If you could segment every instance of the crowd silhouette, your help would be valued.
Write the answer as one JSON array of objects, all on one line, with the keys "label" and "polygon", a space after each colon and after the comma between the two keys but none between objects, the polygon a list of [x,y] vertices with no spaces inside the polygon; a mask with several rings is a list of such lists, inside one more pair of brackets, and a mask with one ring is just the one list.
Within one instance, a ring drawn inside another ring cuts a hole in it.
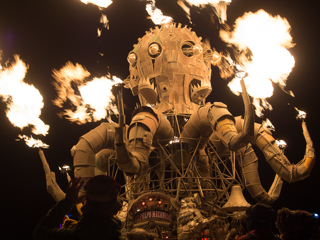
[{"label": "crowd silhouette", "polygon": [[[164,239],[158,233],[150,232],[142,228],[134,228],[124,234],[122,230],[122,224],[120,220],[115,217],[122,206],[118,199],[118,195],[120,191],[120,185],[112,178],[105,175],[99,175],[92,178],[85,184],[81,178],[75,178],[69,182],[65,197],[49,210],[47,214],[39,221],[33,232],[33,236],[34,240],[77,240],[101,239],[110,240],[149,240]],[[241,215],[238,222],[238,228],[232,228],[223,240],[248,240],[252,239],[261,240],[316,240],[320,239],[318,220],[317,214],[313,214],[303,210],[291,210],[287,208],[280,209],[276,212],[270,205],[258,203],[251,206],[244,212]],[[76,207],[81,214],[80,219],[73,219],[66,217],[73,207]],[[79,191],[84,189],[84,195]],[[275,229],[280,234],[275,233]],[[205,240],[202,236],[201,240]]]}]

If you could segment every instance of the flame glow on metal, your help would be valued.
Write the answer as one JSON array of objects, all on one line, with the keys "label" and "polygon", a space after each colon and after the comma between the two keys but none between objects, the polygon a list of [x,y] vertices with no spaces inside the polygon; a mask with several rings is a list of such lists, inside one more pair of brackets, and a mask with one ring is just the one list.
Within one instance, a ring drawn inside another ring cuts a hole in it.
[{"label": "flame glow on metal", "polygon": [[[242,54],[237,56],[237,62],[240,67],[250,75],[245,80],[248,93],[255,99],[254,103],[256,107],[256,114],[261,117],[263,109],[272,109],[271,105],[267,103],[266,98],[272,97],[273,91],[272,82],[278,84],[281,88],[285,88],[287,78],[295,64],[294,58],[287,49],[294,47],[290,33],[291,28],[287,20],[279,16],[273,17],[264,11],[260,10],[255,13],[250,12],[246,13],[240,18],[236,20],[233,32],[220,31],[220,36],[222,40],[237,47]],[[240,78],[234,78],[229,84],[230,89],[236,94],[241,93]]]},{"label": "flame glow on metal", "polygon": [[27,145],[30,147],[35,148],[49,148],[49,145],[48,145],[44,143],[40,140],[39,139],[35,139],[31,136],[32,137],[29,137],[25,135],[19,135],[17,136],[21,139],[17,139],[18,141],[23,140],[26,144]]},{"label": "flame glow on metal", "polygon": [[155,7],[155,0],[152,0],[152,2],[148,4],[146,4],[146,10],[150,16],[150,18],[154,23],[155,25],[159,25],[169,23],[173,21],[172,17],[164,16],[161,10]]},{"label": "flame glow on metal", "polygon": [[39,91],[32,85],[27,84],[23,81],[27,72],[28,66],[20,59],[18,55],[13,56],[15,60],[11,66],[5,68],[1,66],[0,71],[0,96],[5,103],[7,107],[6,114],[11,123],[15,126],[20,128],[21,130],[30,125],[32,133],[39,135],[46,135],[49,129],[49,125],[47,125],[39,118],[41,114],[41,110],[44,106],[43,99]]},{"label": "flame glow on metal", "polygon": [[275,141],[277,145],[280,149],[285,149],[287,147],[287,143],[285,141],[281,140],[277,140]]},{"label": "flame glow on metal", "polygon": [[61,168],[59,165],[59,169],[61,173],[67,173],[68,171],[72,171],[71,170],[70,166],[66,165],[63,165]]},{"label": "flame glow on metal", "polygon": [[[58,97],[52,102],[57,106],[64,109],[63,115],[71,121],[80,124],[93,121],[98,121],[102,119],[110,119],[110,114],[117,114],[118,112],[117,108],[111,103],[115,101],[115,98],[111,92],[113,84],[114,85],[122,83],[122,80],[116,77],[108,77],[94,78],[90,80],[86,79],[90,76],[90,73],[78,63],[75,65],[68,61],[64,67],[59,70],[53,70],[53,77],[57,80],[53,83],[57,91]],[[68,104],[66,103],[71,103],[70,108],[64,106]]]},{"label": "flame glow on metal", "polygon": [[175,135],[173,140],[170,140],[169,144],[178,143],[180,142],[180,138],[176,136]]},{"label": "flame glow on metal", "polygon": [[86,4],[90,3],[98,6],[103,8],[107,8],[112,2],[112,0],[82,0],[80,1]]}]

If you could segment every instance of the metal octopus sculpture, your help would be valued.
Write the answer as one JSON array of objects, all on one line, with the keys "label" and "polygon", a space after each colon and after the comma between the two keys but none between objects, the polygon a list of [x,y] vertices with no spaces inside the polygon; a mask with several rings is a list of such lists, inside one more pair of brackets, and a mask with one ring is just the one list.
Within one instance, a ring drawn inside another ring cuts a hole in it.
[{"label": "metal octopus sculpture", "polygon": [[[125,87],[131,89],[133,95],[138,95],[141,105],[133,113],[131,122],[127,127],[124,120],[121,91],[118,97],[120,115],[118,123],[103,123],[83,136],[71,151],[74,158],[74,176],[88,179],[99,174],[106,174],[116,178],[122,170],[125,182],[121,198],[124,203],[122,218],[127,229],[142,227],[151,232],[157,232],[161,238],[176,238],[183,239],[195,236],[211,236],[220,239],[227,235],[226,219],[233,211],[244,210],[247,204],[239,203],[240,208],[227,206],[231,188],[236,185],[242,189],[246,188],[255,200],[262,203],[272,203],[279,197],[283,181],[292,182],[301,180],[309,176],[315,161],[315,156],[312,141],[307,130],[306,123],[302,120],[302,127],[306,143],[306,150],[303,159],[297,164],[291,164],[278,146],[270,131],[262,125],[254,122],[254,112],[242,78],[242,94],[245,110],[244,117],[233,117],[225,104],[219,102],[211,103],[205,101],[211,90],[211,67],[220,61],[219,55],[215,52],[187,27],[171,23],[158,28],[150,29],[138,42],[128,56],[130,75],[124,82]],[[276,174],[275,180],[268,192],[262,187],[258,171],[258,159],[253,149],[253,144],[259,148]]]}]

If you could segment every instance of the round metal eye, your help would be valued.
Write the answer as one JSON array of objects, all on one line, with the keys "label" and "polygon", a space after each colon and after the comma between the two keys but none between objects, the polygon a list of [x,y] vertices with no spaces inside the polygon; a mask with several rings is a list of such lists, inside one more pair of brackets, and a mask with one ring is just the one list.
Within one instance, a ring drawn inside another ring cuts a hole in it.
[{"label": "round metal eye", "polygon": [[153,58],[154,58],[158,57],[161,53],[162,49],[160,45],[161,44],[155,43],[151,43],[149,46],[148,51],[149,55]]},{"label": "round metal eye", "polygon": [[202,52],[203,51],[201,46],[198,44],[197,44],[193,46],[193,54],[196,56],[200,55]]},{"label": "round metal eye", "polygon": [[193,48],[195,45],[195,43],[191,41],[187,41],[185,42],[181,45],[181,49],[184,55],[188,57],[190,57],[194,56],[194,48]]},{"label": "round metal eye", "polygon": [[133,52],[129,53],[129,54],[127,58],[128,62],[132,65],[136,63],[137,61],[137,54]]}]

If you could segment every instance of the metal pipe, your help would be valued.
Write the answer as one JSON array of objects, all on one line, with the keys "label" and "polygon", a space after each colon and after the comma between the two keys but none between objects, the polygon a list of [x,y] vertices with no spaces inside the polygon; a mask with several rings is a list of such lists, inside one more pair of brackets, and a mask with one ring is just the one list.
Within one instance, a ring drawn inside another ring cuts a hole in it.
[{"label": "metal pipe", "polygon": [[[208,139],[212,133],[213,131],[212,127],[207,117],[209,109],[211,108],[211,104],[207,104],[203,107],[201,107],[193,114],[191,116],[187,123],[185,124],[182,132],[180,136],[180,137],[183,142],[187,142],[190,146],[194,148],[199,144],[198,148],[199,149],[203,149],[205,146]],[[201,137],[201,139],[200,144],[199,141],[199,137]]]},{"label": "metal pipe", "polygon": [[55,173],[51,171],[45,156],[41,148],[39,148],[39,155],[42,162],[46,178],[46,187],[47,191],[54,199],[57,202],[65,198],[65,194],[61,189],[57,183],[56,180]]},{"label": "metal pipe", "polygon": [[164,146],[173,136],[173,130],[168,120],[158,111],[149,107],[144,106],[135,110],[132,120],[127,132],[127,142],[120,138],[125,138],[120,127],[116,128],[115,147],[117,155],[117,162],[120,169],[128,174],[137,174],[146,171],[148,167],[148,160],[153,146],[156,146],[160,144],[158,140],[169,139],[166,141],[160,141]]},{"label": "metal pipe", "polygon": [[225,104],[216,102],[212,104],[207,104],[203,107],[200,107],[196,113],[192,114],[189,120],[185,125],[180,137],[185,139],[184,141],[188,142],[190,146],[194,147],[198,141],[200,136],[205,140],[201,142],[199,149],[204,148],[207,140],[213,132],[213,128],[216,134],[229,150],[235,151],[245,146],[252,141],[254,134],[254,114],[253,107],[250,101],[243,79],[241,80],[242,96],[244,102],[245,110],[243,127],[239,133],[236,130],[234,118],[227,109]]},{"label": "metal pipe", "polygon": [[82,136],[81,136],[79,141],[71,150],[71,154],[73,158],[74,173],[75,177],[91,178],[91,177],[95,176],[95,156],[101,149],[105,148],[109,148],[114,149],[115,123],[101,123],[99,126]]},{"label": "metal pipe", "polygon": [[235,119],[227,109],[226,105],[222,103],[214,103],[210,109],[208,113],[208,118],[215,132],[214,134],[217,135],[222,142],[229,150],[234,151],[238,150],[243,147],[244,147],[253,140],[254,134],[254,114],[253,107],[250,101],[243,79],[240,81],[242,89],[242,97],[244,102],[245,110],[244,119],[244,123],[242,129],[238,132],[235,126]]}]

